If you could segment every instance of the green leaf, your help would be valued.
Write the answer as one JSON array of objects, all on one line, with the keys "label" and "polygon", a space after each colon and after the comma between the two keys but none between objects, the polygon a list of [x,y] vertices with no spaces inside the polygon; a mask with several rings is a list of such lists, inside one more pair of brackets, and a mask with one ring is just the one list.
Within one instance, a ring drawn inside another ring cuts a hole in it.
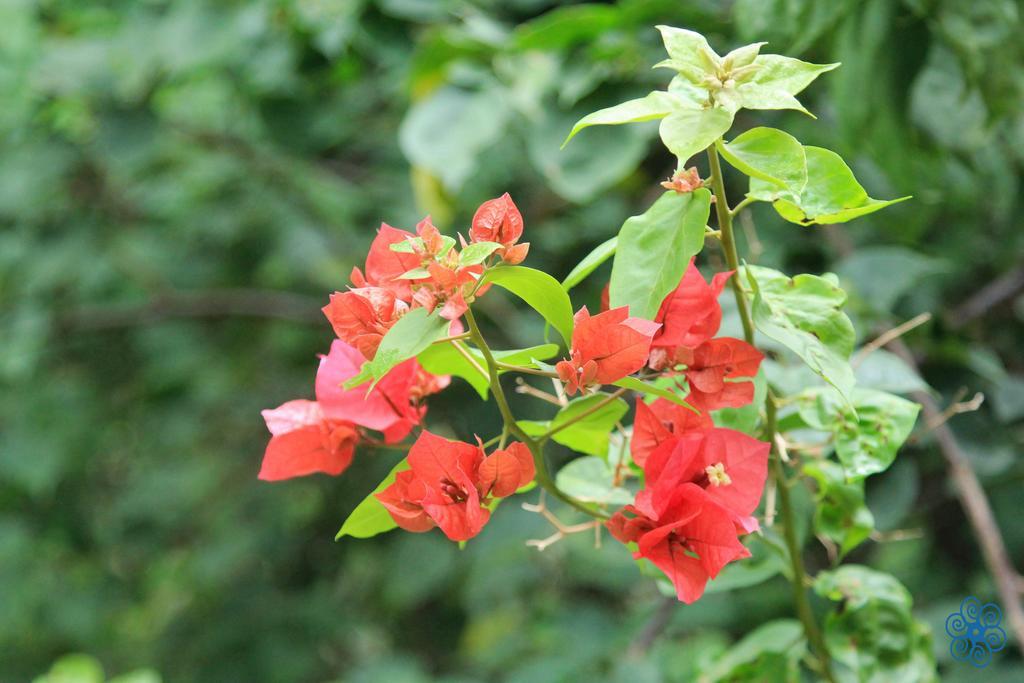
[{"label": "green leaf", "polygon": [[627,505],[633,503],[634,493],[620,486],[613,486],[614,468],[603,458],[591,455],[575,459],[563,467],[556,475],[556,484],[559,489],[582,502],[616,505]]},{"label": "green leaf", "polygon": [[655,27],[660,31],[666,51],[669,55],[669,59],[658,63],[656,67],[672,68],[694,83],[700,83],[706,73],[714,73],[721,62],[721,58],[712,49],[703,35],[693,31],[662,25]]},{"label": "green leaf", "polygon": [[639,378],[628,376],[611,383],[615,386],[625,388],[651,396],[664,398],[678,405],[684,406],[696,412],[699,412],[685,401],[688,391],[681,393],[676,392],[639,379]]},{"label": "green leaf", "polygon": [[861,478],[886,470],[893,461],[899,448],[911,433],[920,409],[918,404],[885,392],[857,387],[845,403],[833,390],[823,387],[805,391],[796,397],[801,416],[812,428],[834,432],[836,453],[849,478]]},{"label": "green leaf", "polygon": [[654,319],[664,298],[678,286],[691,258],[702,249],[705,229],[710,210],[710,192],[703,188],[690,193],[665,192],[644,214],[627,219],[621,229],[610,281],[610,306],[615,307],[628,305],[631,315],[647,319]]},{"label": "green leaf", "polygon": [[34,679],[33,683],[103,683],[105,677],[102,665],[96,658],[85,654],[70,654],[62,657],[55,662],[47,673]]},{"label": "green leaf", "polygon": [[558,331],[567,344],[571,342],[573,326],[573,311],[568,295],[559,282],[549,275],[541,271],[522,266],[499,266],[487,270],[483,278],[485,282],[491,282],[513,293],[539,313]]},{"label": "green leaf", "polygon": [[538,436],[574,419],[578,420],[554,434],[552,440],[579,452],[603,457],[607,455],[610,432],[614,429],[616,424],[628,411],[628,404],[619,397],[579,420],[580,416],[608,398],[610,394],[600,392],[572,400],[560,410],[550,422],[520,421],[519,425],[531,436]]},{"label": "green leaf", "polygon": [[886,245],[859,247],[852,255],[844,259],[836,265],[836,272],[844,283],[851,285],[851,296],[872,310],[890,314],[898,301],[912,291],[919,289],[925,280],[950,271],[950,264],[944,260],[930,257],[905,247]]},{"label": "green leaf", "polygon": [[422,267],[418,267],[407,271],[398,276],[398,279],[420,279],[430,277],[429,269]]},{"label": "green leaf", "polygon": [[771,533],[767,530],[762,530],[760,534],[750,534],[744,538],[744,544],[751,553],[751,557],[738,562],[731,562],[722,569],[716,578],[707,584],[706,593],[719,593],[760,584],[788,569],[785,557],[771,547],[761,534]]},{"label": "green leaf", "polygon": [[417,247],[422,251],[425,247],[423,240],[419,237],[412,237],[402,241],[393,243],[389,245],[389,250],[398,253],[415,253]]},{"label": "green leaf", "polygon": [[864,189],[856,180],[851,170],[837,153],[818,147],[804,146],[807,162],[807,183],[800,192],[781,191],[776,187],[765,187],[761,180],[752,177],[750,195],[755,198],[773,202],[774,209],[787,221],[802,225],[843,223],[874,212],[891,205],[911,198],[908,196],[892,200],[878,200],[869,197]]},{"label": "green leaf", "polygon": [[709,666],[701,672],[700,680],[715,681],[728,681],[732,683],[769,681],[788,683],[801,680],[799,662],[805,655],[807,648],[802,626],[798,620],[782,619],[768,622],[757,627],[728,649]]},{"label": "green leaf", "polygon": [[815,508],[814,524],[816,532],[836,542],[839,548],[839,559],[868,538],[874,529],[874,517],[865,504],[863,481],[846,481],[843,467],[829,460],[815,459],[807,462],[803,468],[804,473],[812,477],[818,484],[817,504]]},{"label": "green leaf", "polygon": [[354,388],[372,379],[374,385],[396,365],[421,353],[435,341],[443,337],[449,328],[450,321],[440,317],[437,311],[430,313],[424,308],[417,308],[408,312],[393,325],[384,336],[372,360],[366,362],[358,375],[345,383],[345,388]]},{"label": "green leaf", "polygon": [[872,682],[893,681],[918,681],[925,683],[937,681],[929,628],[912,617],[912,599],[908,590],[893,576],[858,565],[844,565],[833,571],[820,572],[814,584],[815,593],[840,604],[826,617],[824,632],[826,644],[836,666],[844,674],[839,679]]},{"label": "green leaf", "polygon": [[856,418],[848,412],[844,414],[845,423],[840,424],[836,432],[836,452],[849,477],[863,477],[886,470],[893,461],[899,448],[909,436],[916,421],[920,408],[917,403],[877,390],[857,388],[853,393],[853,403],[856,410]]},{"label": "green leaf", "polygon": [[618,236],[615,236],[597,246],[574,267],[561,283],[563,288],[568,292],[586,278],[616,252],[618,240]]},{"label": "green leaf", "polygon": [[906,394],[917,391],[932,391],[931,387],[924,381],[918,373],[899,357],[892,353],[883,349],[879,349],[870,353],[855,369],[855,374],[858,387],[862,387],[899,394]]},{"label": "green leaf", "polygon": [[757,67],[749,81],[740,83],[736,89],[741,105],[749,109],[794,109],[805,113],[809,113],[799,102],[795,96],[820,75],[838,67],[839,63],[819,65],[780,55],[767,54],[757,56],[752,63]]},{"label": "green leaf", "polygon": [[684,165],[689,158],[710,146],[730,129],[733,121],[733,112],[723,107],[716,106],[702,109],[679,109],[662,119],[659,130],[662,141],[669,150],[678,157],[680,165]]},{"label": "green leaf", "polygon": [[687,105],[666,91],[653,91],[645,97],[631,100],[606,108],[591,113],[579,120],[574,126],[562,144],[563,148],[578,132],[590,126],[599,125],[616,125],[654,120],[663,118],[673,112]]},{"label": "green leaf", "polygon": [[803,145],[794,137],[780,130],[764,127],[758,127],[745,132],[738,136],[728,143],[716,143],[723,157],[733,166],[749,176],[760,179],[799,195],[808,181],[807,160]]},{"label": "green leaf", "polygon": [[463,249],[459,255],[459,264],[463,266],[477,265],[484,261],[497,250],[503,248],[502,244],[494,242],[477,242],[468,245]]},{"label": "green leaf", "polygon": [[512,108],[504,103],[504,90],[496,85],[475,92],[452,86],[444,86],[437,89],[426,98],[415,103],[402,122],[399,132],[399,140],[403,153],[415,166],[427,169],[440,178],[447,189],[455,191],[468,179],[484,156],[482,152],[500,139],[507,125]]},{"label": "green leaf", "polygon": [[[487,400],[489,388],[489,379],[487,375],[480,372],[450,343],[432,345],[417,356],[418,360],[427,371],[439,375],[453,375],[463,378],[478,392],[482,399]],[[557,344],[544,344],[523,349],[505,350],[492,350],[495,359],[506,363],[521,366],[534,367],[534,359],[547,359],[557,355],[559,348]],[[486,367],[484,358],[478,350],[467,346],[467,350],[482,368]]]},{"label": "green leaf", "polygon": [[357,538],[369,538],[398,527],[385,507],[373,495],[379,493],[394,483],[399,472],[409,469],[408,461],[404,458],[392,468],[388,474],[368,496],[361,501],[345,520],[335,539],[339,540],[345,535]]},{"label": "green leaf", "polygon": [[855,337],[852,324],[841,308],[846,300],[846,294],[835,283],[833,278],[804,274],[791,278],[775,270],[756,266],[743,266],[743,274],[753,290],[752,313],[755,325],[759,331],[793,351],[817,374],[834,387],[845,397],[849,397],[855,381],[853,371],[849,363]]}]

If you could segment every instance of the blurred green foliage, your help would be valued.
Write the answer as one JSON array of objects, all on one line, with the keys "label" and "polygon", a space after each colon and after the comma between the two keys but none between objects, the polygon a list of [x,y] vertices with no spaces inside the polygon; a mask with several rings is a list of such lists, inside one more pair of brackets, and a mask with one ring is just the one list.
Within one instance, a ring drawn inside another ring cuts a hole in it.
[{"label": "blurred green foliage", "polygon": [[[66,652],[91,652],[109,673],[172,681],[691,681],[701,672],[741,671],[749,645],[728,648],[755,625],[789,614],[789,588],[781,578],[679,607],[646,658],[630,647],[662,600],[621,548],[594,550],[591,538],[573,537],[539,554],[522,543],[550,532],[538,516],[504,505],[484,534],[462,551],[434,534],[332,542],[340,520],[388,472],[395,454],[362,451],[346,476],[267,485],[254,479],[266,437],[258,410],[311,393],[316,350],[326,350],[331,335],[316,309],[360,260],[380,219],[407,228],[429,210],[440,225],[460,228],[478,202],[508,189],[526,215],[531,264],[563,277],[575,262],[648,205],[672,167],[649,126],[587,130],[563,152],[558,145],[580,115],[663,86],[668,76],[648,69],[660,53],[656,22],[699,29],[721,50],[762,39],[776,52],[843,65],[801,96],[819,122],[789,113],[740,120],[742,126],[783,122],[800,140],[840,151],[872,196],[916,198],[838,230],[785,225],[767,206],[754,208],[742,251],[783,270],[836,271],[853,296],[857,327],[864,335],[925,310],[937,318],[907,338],[925,362],[925,378],[949,403],[962,387],[986,392],[986,405],[952,423],[986,486],[1018,566],[1024,564],[1024,527],[1018,523],[1024,434],[1024,301],[1018,292],[964,321],[959,305],[1004,273],[1024,268],[1020,171],[1024,161],[1024,65],[1020,6],[1012,0],[739,0],[735,2],[646,0],[580,6],[536,0],[105,0],[0,0],[0,480],[0,681],[32,680]],[[940,624],[968,592],[991,598],[994,592],[936,450],[924,434],[868,491],[867,504],[880,530],[914,529],[910,540],[865,543],[849,555],[854,562],[894,573],[913,595],[915,613],[933,625],[935,649],[948,681],[968,680],[968,667],[950,662]],[[495,433],[494,417],[461,382],[431,404],[431,425],[461,435]],[[483,300],[499,348],[536,341],[540,322],[496,295]],[[1024,670],[1008,649],[985,673],[993,680],[1018,680]],[[872,371],[905,389],[920,381],[880,355]],[[594,304],[607,267],[574,292],[574,302]],[[778,642],[771,663],[784,668],[793,654]],[[545,414],[521,396],[525,415]],[[815,569],[829,563],[820,547]]]}]

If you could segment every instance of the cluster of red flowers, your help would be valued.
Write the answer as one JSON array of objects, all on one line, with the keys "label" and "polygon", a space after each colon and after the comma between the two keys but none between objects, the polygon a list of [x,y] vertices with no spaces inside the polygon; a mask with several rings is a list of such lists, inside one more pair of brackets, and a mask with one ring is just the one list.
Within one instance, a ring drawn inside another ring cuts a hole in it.
[{"label": "cluster of red flowers", "polygon": [[[417,225],[415,234],[383,224],[370,247],[364,272],[354,267],[351,277],[353,285],[349,291],[332,293],[329,303],[323,310],[338,337],[359,349],[367,359],[372,358],[384,335],[399,318],[412,308],[422,307],[432,311],[439,307],[441,316],[454,322],[464,314],[468,306],[466,298],[484,293],[479,283],[484,267],[481,260],[467,259],[454,248],[455,240],[442,235],[427,217]],[[493,252],[482,252],[485,257],[495,252],[505,263],[516,264],[526,258],[529,243],[517,244],[523,230],[523,218],[507,193],[481,205],[474,216],[470,230],[470,244],[491,244]]]},{"label": "cluster of red flowers", "polygon": [[649,405],[638,399],[631,441],[631,456],[644,473],[644,488],[638,492],[634,504],[616,513],[606,525],[615,537],[625,543],[637,543],[636,557],[649,559],[672,580],[680,600],[689,603],[700,597],[708,580],[715,577],[726,563],[750,555],[737,536],[758,529],[752,514],[759,503],[766,476],[769,445],[737,431],[714,427],[709,411],[746,405],[753,400],[754,386],[750,380],[757,372],[764,355],[744,341],[727,337],[715,338],[723,315],[717,299],[731,273],[720,273],[708,284],[691,261],[678,287],[664,299],[654,322],[630,317],[625,306],[591,317],[585,308],[577,314],[570,357],[555,366],[570,395],[597,385],[612,383],[647,366],[652,375],[684,377],[689,388],[685,407],[661,398]]},{"label": "cluster of red flowers", "polygon": [[323,310],[338,337],[327,356],[322,357],[316,379],[316,401],[294,400],[262,413],[272,435],[259,476],[265,480],[279,480],[321,472],[337,476],[350,465],[358,441],[368,439],[365,430],[381,431],[385,444],[400,442],[419,423],[427,410],[421,399],[448,386],[450,377],[428,374],[413,358],[394,367],[368,394],[366,384],[345,391],[341,385],[358,374],[364,360],[372,359],[386,332],[409,310],[422,306],[431,311],[440,306],[440,315],[452,321],[451,334],[463,331],[459,319],[467,308],[466,297],[479,296],[487,288],[478,286],[485,258],[494,252],[504,263],[516,264],[526,257],[530,244],[517,244],[523,230],[522,215],[507,193],[480,205],[470,227],[470,244],[490,245],[478,262],[465,264],[452,239],[441,234],[427,217],[417,225],[417,234],[382,224],[370,248],[363,271],[355,267],[351,275],[352,285],[346,292],[335,292]]},{"label": "cluster of red flowers", "polygon": [[[769,445],[737,431],[714,426],[710,411],[745,405],[753,400],[753,378],[764,356],[739,339],[716,338],[723,314],[716,301],[731,273],[720,273],[708,284],[691,261],[678,287],[665,298],[654,321],[631,317],[626,306],[591,315],[585,306],[577,313],[568,356],[554,367],[568,394],[585,393],[637,373],[647,382],[670,377],[677,388],[688,389],[684,405],[661,398],[650,404],[638,399],[630,446],[633,461],[643,472],[643,486],[632,504],[615,513],[606,525],[619,541],[636,544],[635,557],[649,559],[673,581],[680,601],[693,602],[727,562],[750,555],[738,537],[757,529],[753,514],[765,483]],[[427,373],[414,358],[398,364],[367,392],[368,385],[345,390],[344,382],[358,375],[364,360],[372,359],[386,332],[408,311],[421,306],[451,321],[452,336],[463,331],[459,319],[484,289],[482,275],[488,265],[517,264],[525,258],[529,244],[517,244],[524,228],[521,214],[507,194],[484,203],[474,215],[468,243],[441,235],[427,218],[419,224],[415,235],[383,224],[371,247],[364,270],[354,269],[348,291],[334,293],[324,311],[338,337],[321,361],[316,380],[316,401],[295,400],[263,413],[272,435],[259,477],[272,481],[319,472],[338,475],[348,467],[358,442],[397,443],[422,421],[426,409],[422,399],[446,387],[450,378]],[[518,441],[487,454],[478,437],[476,445],[452,441],[422,430],[409,452],[406,469],[397,470],[394,482],[375,496],[401,528],[420,533],[438,526],[451,540],[464,541],[481,532],[497,500],[511,495],[534,479],[534,453]]]},{"label": "cluster of red flowers", "polygon": [[478,534],[489,519],[492,500],[507,497],[533,480],[535,472],[533,456],[524,444],[517,442],[486,456],[483,446],[451,441],[424,430],[410,450],[407,459],[410,469],[398,472],[394,483],[376,496],[401,528],[415,532],[427,531],[437,526],[453,541],[464,541]]}]

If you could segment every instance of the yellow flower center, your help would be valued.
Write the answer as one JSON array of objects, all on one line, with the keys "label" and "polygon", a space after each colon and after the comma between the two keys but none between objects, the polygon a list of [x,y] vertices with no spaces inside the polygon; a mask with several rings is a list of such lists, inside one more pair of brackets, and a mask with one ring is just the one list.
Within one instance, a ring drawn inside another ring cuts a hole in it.
[{"label": "yellow flower center", "polygon": [[724,464],[720,462],[705,468],[709,483],[714,486],[725,486],[731,484],[731,478],[726,472]]}]

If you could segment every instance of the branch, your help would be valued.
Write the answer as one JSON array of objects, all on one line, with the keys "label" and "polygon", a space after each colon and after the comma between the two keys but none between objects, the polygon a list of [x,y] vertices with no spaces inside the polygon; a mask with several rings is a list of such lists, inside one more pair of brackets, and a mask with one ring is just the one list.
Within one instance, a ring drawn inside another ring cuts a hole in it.
[{"label": "branch", "polygon": [[853,357],[850,362],[851,366],[855,369],[872,353],[875,351],[919,326],[931,320],[932,316],[931,312],[924,312],[897,326],[883,333],[871,342],[863,346]]},{"label": "branch", "polygon": [[[1017,641],[1019,650],[1024,654],[1024,611],[1019,594],[1021,578],[1012,564],[1006,546],[985,492],[951,429],[945,422],[942,412],[933,397],[926,391],[911,392],[914,400],[921,404],[926,423],[934,426],[932,430],[939,448],[946,460],[959,498],[980,545],[985,563],[996,584],[1001,602]],[[890,349],[913,369],[917,370],[917,364],[909,348],[898,338],[891,343]]]},{"label": "branch", "polygon": [[1024,265],[1021,265],[1003,274],[979,290],[964,302],[951,311],[945,318],[948,325],[953,329],[959,329],[971,321],[986,314],[990,309],[1011,298],[1024,288]]},{"label": "branch", "polygon": [[315,298],[281,291],[254,289],[211,289],[205,290],[163,292],[144,302],[110,306],[87,306],[62,313],[57,320],[57,326],[78,331],[97,331],[127,327],[141,326],[167,319],[182,318],[212,318],[249,317],[274,319],[311,324],[322,323],[325,319],[320,311],[321,301]]}]

